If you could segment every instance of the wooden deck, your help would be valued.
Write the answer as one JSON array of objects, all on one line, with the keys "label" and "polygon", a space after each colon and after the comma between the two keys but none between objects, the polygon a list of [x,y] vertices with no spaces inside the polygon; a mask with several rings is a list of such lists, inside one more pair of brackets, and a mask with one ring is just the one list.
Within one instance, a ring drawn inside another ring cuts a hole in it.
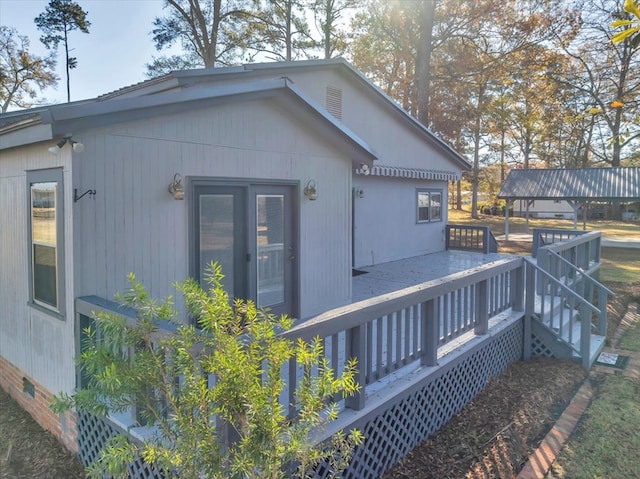
[{"label": "wooden deck", "polygon": [[[352,302],[303,321],[281,334],[292,340],[322,340],[328,364],[339,375],[347,358],[357,358],[359,393],[340,402],[340,416],[325,430],[317,432],[317,440],[327,439],[338,430],[356,428],[364,433],[365,441],[354,453],[350,466],[342,475],[347,479],[375,479],[403,457],[416,445],[434,433],[487,385],[490,378],[503,372],[511,362],[534,355],[565,357],[581,356],[587,370],[593,354],[602,347],[591,343],[606,330],[606,307],[608,290],[588,274],[599,262],[599,234],[587,234],[540,248],[537,260],[511,255],[451,250],[362,268],[352,279]],[[287,385],[280,398],[284,410],[293,417],[296,413],[295,389],[305,373],[293,360],[280,371]],[[91,421],[87,434],[95,429],[111,430],[115,421]],[[130,434],[144,436],[143,428],[126,428]],[[330,468],[321,468],[314,478],[324,479]],[[97,306],[94,300],[86,301],[86,308]],[[599,308],[592,304],[595,296]]]},{"label": "wooden deck", "polygon": [[472,270],[493,261],[514,256],[496,253],[487,254],[463,251],[444,251],[361,268],[357,269],[365,273],[353,277],[352,284],[352,299],[353,303],[389,293],[467,270]]}]

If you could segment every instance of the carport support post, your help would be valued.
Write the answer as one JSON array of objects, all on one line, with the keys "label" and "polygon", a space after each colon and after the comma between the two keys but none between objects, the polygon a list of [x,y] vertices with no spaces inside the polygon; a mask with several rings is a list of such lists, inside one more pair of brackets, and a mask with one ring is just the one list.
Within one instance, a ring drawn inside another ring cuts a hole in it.
[{"label": "carport support post", "polygon": [[505,210],[505,241],[509,241],[509,215],[510,201],[506,199]]},{"label": "carport support post", "polygon": [[[578,216],[579,204],[576,202],[569,200],[567,200],[568,204],[572,207],[573,211],[573,218],[574,222],[573,226],[574,230],[577,230],[578,222]],[[583,227],[584,230],[587,227]]]}]

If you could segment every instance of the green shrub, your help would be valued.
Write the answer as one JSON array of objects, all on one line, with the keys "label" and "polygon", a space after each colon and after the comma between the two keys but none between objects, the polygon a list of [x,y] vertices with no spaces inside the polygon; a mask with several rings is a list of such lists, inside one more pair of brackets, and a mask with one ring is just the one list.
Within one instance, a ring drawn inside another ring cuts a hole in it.
[{"label": "green shrub", "polygon": [[[278,317],[256,308],[252,302],[237,300],[231,305],[221,285],[222,274],[219,266],[213,264],[208,279],[210,290],[205,292],[194,279],[175,285],[183,296],[190,316],[197,319],[198,327],[177,323],[171,298],[156,303],[134,276],[130,275],[131,289],[117,298],[123,305],[136,310],[135,322],[114,314],[94,316],[95,327],[85,331],[87,337],[78,363],[88,378],[88,386],[72,395],[59,394],[51,407],[58,412],[75,407],[103,416],[111,412],[122,412],[136,406],[142,420],[157,432],[141,444],[130,441],[124,435],[112,440],[89,470],[92,477],[100,477],[103,473],[126,476],[125,467],[136,455],[180,479],[219,478],[272,479],[290,477],[306,477],[316,463],[327,460],[337,472],[346,467],[353,447],[363,441],[359,431],[336,435],[327,443],[316,444],[309,437],[338,416],[334,397],[353,395],[359,389],[355,382],[356,364],[351,360],[338,378],[326,361],[321,340],[294,343],[277,333],[291,327],[292,321],[284,316]],[[305,373],[296,388],[296,418],[290,419],[278,399],[286,387],[280,371],[292,358]],[[175,333],[161,334],[161,321],[174,323]]]}]

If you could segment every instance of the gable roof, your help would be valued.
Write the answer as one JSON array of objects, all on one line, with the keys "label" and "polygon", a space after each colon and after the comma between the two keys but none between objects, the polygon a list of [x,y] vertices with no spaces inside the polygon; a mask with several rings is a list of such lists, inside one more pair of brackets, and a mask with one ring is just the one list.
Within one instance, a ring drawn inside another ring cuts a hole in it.
[{"label": "gable roof", "polygon": [[370,163],[378,157],[368,144],[322,108],[306,95],[285,79],[256,81],[194,89],[186,89],[166,92],[161,95],[142,95],[126,98],[113,98],[108,101],[94,100],[63,104],[17,112],[0,117],[0,150],[70,135],[73,131],[125,121],[129,121],[147,117],[156,113],[160,108],[163,113],[182,111],[192,108],[195,102],[199,107],[227,102],[238,99],[276,98],[281,101],[291,102],[336,132],[349,144],[359,152],[358,159]]},{"label": "gable roof", "polygon": [[470,170],[471,166],[468,160],[407,112],[394,100],[386,94],[343,58],[332,59],[282,62],[255,63],[232,67],[199,69],[175,71],[157,78],[126,87],[98,97],[99,102],[120,97],[127,97],[145,94],[152,94],[172,89],[189,87],[202,83],[220,80],[245,80],[255,77],[264,77],[266,73],[286,78],[288,72],[310,71],[324,69],[334,69],[359,84],[372,100],[379,103],[398,118],[403,123],[413,129],[430,145],[463,170]]},{"label": "gable roof", "polygon": [[497,198],[508,199],[543,199],[564,200],[599,201],[621,200],[636,201],[640,200],[640,167],[617,167],[612,168],[554,169],[533,169],[511,170],[508,175],[499,193]]}]

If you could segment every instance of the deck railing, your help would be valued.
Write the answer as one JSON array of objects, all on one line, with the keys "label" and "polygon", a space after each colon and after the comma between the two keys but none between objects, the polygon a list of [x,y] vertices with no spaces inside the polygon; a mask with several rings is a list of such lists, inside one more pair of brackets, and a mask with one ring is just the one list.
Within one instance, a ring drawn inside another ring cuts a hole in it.
[{"label": "deck railing", "polygon": [[557,243],[562,242],[580,235],[586,234],[588,231],[578,230],[559,229],[537,228],[533,230],[532,257],[536,258],[538,249],[542,247]]},{"label": "deck railing", "polygon": [[498,253],[498,242],[488,226],[482,226],[460,225],[448,224],[446,227],[446,250],[456,250],[473,251],[485,253]]},{"label": "deck railing", "polygon": [[538,265],[551,274],[557,279],[564,281],[574,277],[577,268],[590,275],[598,273],[600,262],[601,232],[582,232],[578,235],[574,235],[569,238],[544,246],[538,247],[536,256]]},{"label": "deck railing", "polygon": [[[608,296],[615,294],[596,279],[600,269],[600,254],[601,232],[593,232],[558,230],[545,230],[537,236],[534,232],[534,239],[545,235],[550,244],[538,247],[536,260],[530,260],[527,269],[527,281],[533,281],[526,291],[536,291],[538,304],[536,314],[540,321],[559,338],[574,349],[580,356],[586,369],[590,367],[591,349],[590,335],[594,332],[602,337],[606,336],[607,322],[607,308]],[[580,339],[579,343],[573,335],[580,325]]]},{"label": "deck railing", "polygon": [[[346,358],[356,358],[358,362],[358,382],[361,390],[358,394],[345,400],[345,407],[358,410],[364,408],[367,387],[406,365],[416,362],[424,366],[436,366],[442,347],[466,333],[482,335],[488,333],[490,320],[506,310],[524,311],[524,266],[521,258],[509,258],[492,262],[463,273],[459,273],[329,311],[296,326],[283,334],[289,338],[310,341],[317,337],[324,341],[329,362],[339,375]],[[292,395],[301,374],[291,364],[289,371],[289,390]],[[291,395],[288,404],[295,403]]]},{"label": "deck railing", "polygon": [[[604,297],[604,301],[600,300],[597,307],[590,301],[589,296],[583,291],[578,292],[566,284],[559,281],[529,258],[525,258],[526,264],[526,278],[527,290],[525,316],[527,322],[534,317],[552,333],[574,350],[581,359],[584,367],[587,371],[591,365],[591,334],[594,329],[601,335],[606,334],[606,292]],[[535,283],[542,284],[542,293],[538,295],[527,293],[534,290]],[[525,358],[528,358],[531,344],[525,341]],[[526,324],[525,329],[525,335],[530,336],[530,325]],[[599,318],[594,327],[591,317]],[[579,330],[579,338],[574,337]]]}]

